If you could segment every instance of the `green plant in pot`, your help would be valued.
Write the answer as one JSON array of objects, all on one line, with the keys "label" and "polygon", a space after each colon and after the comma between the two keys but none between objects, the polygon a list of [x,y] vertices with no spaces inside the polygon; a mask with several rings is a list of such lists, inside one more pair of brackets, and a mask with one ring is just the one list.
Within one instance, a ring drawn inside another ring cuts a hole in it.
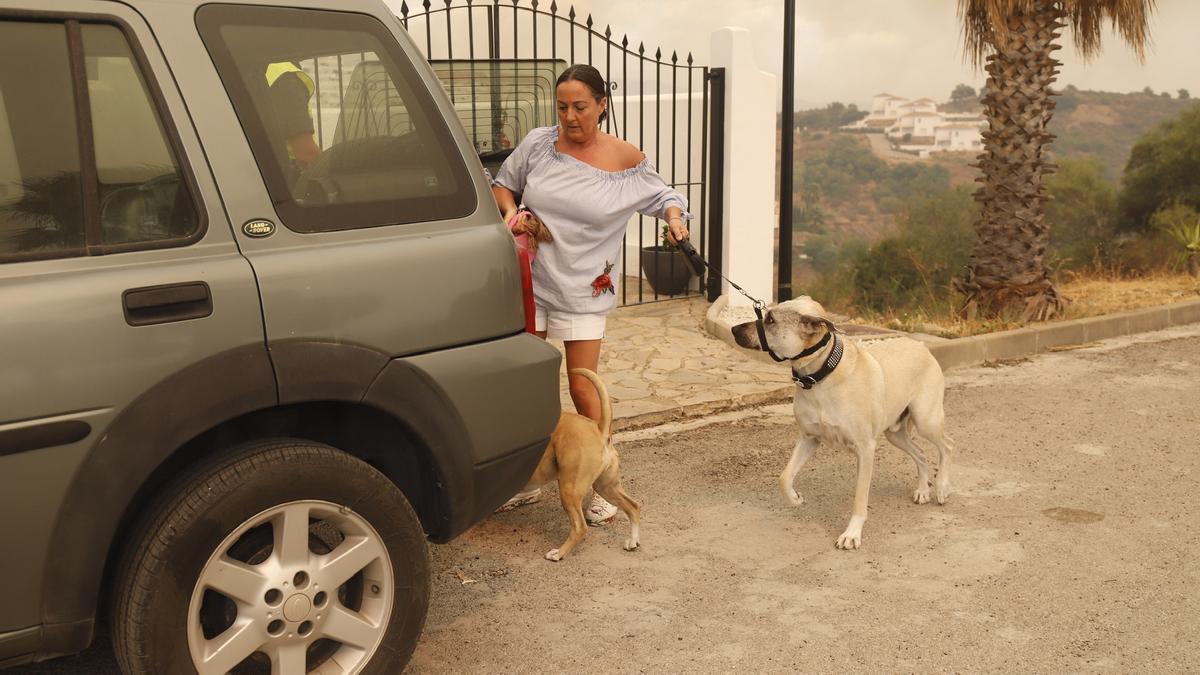
[{"label": "green plant in pot", "polygon": [[642,274],[657,295],[673,296],[685,292],[693,275],[684,255],[677,247],[670,243],[668,236],[668,226],[663,224],[660,231],[660,244],[643,247],[640,253]]}]

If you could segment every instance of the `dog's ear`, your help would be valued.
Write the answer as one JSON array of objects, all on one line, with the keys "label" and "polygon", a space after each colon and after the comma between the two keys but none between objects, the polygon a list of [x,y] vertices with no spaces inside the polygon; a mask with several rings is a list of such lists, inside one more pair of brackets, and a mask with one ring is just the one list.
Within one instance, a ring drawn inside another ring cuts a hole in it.
[{"label": "dog's ear", "polygon": [[534,231],[534,236],[537,241],[541,243],[550,243],[553,241],[553,237],[548,227],[539,219],[534,216],[530,216],[536,224]]},{"label": "dog's ear", "polygon": [[801,315],[801,322],[809,329],[815,331],[822,327],[826,329],[831,333],[838,333],[842,332],[836,326],[833,322],[826,318],[817,316],[807,315]]}]

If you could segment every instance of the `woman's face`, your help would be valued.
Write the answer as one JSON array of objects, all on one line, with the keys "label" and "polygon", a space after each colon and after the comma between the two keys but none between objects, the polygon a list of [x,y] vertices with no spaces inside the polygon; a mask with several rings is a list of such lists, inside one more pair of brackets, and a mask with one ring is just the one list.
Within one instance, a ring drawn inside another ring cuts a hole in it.
[{"label": "woman's face", "polygon": [[602,97],[598,103],[593,93],[587,85],[577,80],[570,80],[559,85],[556,90],[558,115],[561,135],[574,142],[583,142],[593,137],[599,128],[599,116],[606,110],[607,99]]}]

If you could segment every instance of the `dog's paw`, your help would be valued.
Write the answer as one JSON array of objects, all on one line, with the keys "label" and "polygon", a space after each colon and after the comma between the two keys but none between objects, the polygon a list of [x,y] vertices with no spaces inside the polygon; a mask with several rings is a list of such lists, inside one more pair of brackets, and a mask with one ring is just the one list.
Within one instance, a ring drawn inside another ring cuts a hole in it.
[{"label": "dog's paw", "polygon": [[861,534],[853,534],[846,532],[839,536],[839,537],[835,544],[836,548],[843,550],[858,549],[861,545]]},{"label": "dog's paw", "polygon": [[784,490],[784,495],[788,503],[794,506],[801,506],[804,502],[803,497],[794,489],[787,486]]},{"label": "dog's paw", "polygon": [[913,501],[917,504],[925,504],[929,502],[930,496],[929,486],[925,485],[916,489],[913,494]]},{"label": "dog's paw", "polygon": [[561,561],[563,557],[559,550],[560,549],[552,549],[545,554],[545,559],[556,562]]},{"label": "dog's paw", "polygon": [[638,540],[630,538],[625,540],[623,547],[625,551],[633,551],[638,549],[640,545]]},{"label": "dog's paw", "polygon": [[945,503],[950,495],[950,489],[948,484],[944,485],[938,485],[935,489],[935,496],[936,502],[940,505],[945,504]]}]

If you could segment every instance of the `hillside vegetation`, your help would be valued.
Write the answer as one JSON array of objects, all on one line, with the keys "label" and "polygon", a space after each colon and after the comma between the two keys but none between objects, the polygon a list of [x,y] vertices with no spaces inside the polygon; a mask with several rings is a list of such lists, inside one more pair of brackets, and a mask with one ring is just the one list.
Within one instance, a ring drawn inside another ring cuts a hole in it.
[{"label": "hillside vegetation", "polygon": [[1178,116],[1187,109],[1197,105],[1197,101],[1190,98],[1184,100],[1159,94],[1135,93],[1128,94],[1080,90],[1068,86],[1057,99],[1057,107],[1049,129],[1058,137],[1050,148],[1055,156],[1076,159],[1096,159],[1103,166],[1105,178],[1114,182],[1120,179],[1134,143],[1152,128]]},{"label": "hillside vegetation", "polygon": [[[838,312],[876,317],[916,316],[952,318],[957,301],[952,281],[968,262],[978,208],[971,195],[975,188],[974,153],[944,153],[924,160],[892,151],[880,135],[809,129],[796,132],[794,208],[794,288],[820,298]],[[1082,278],[1117,278],[1146,275],[1169,275],[1200,269],[1200,135],[1200,106],[1195,101],[1151,95],[1084,92],[1067,88],[1052,125],[1059,139],[1052,148],[1059,171],[1047,177],[1045,219],[1051,230],[1047,260],[1063,283]],[[817,119],[832,118],[827,107]]]}]

